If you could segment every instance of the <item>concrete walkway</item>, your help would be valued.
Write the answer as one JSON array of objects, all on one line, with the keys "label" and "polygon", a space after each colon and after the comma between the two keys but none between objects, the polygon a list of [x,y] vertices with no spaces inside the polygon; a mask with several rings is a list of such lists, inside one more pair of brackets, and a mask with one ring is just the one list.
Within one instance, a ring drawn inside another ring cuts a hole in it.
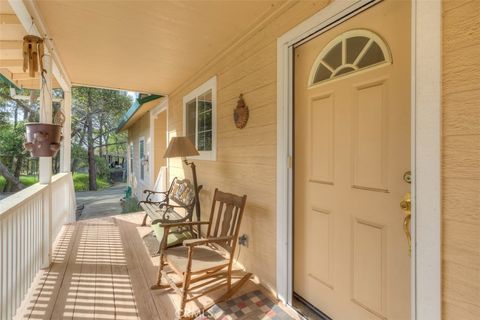
[{"label": "concrete walkway", "polygon": [[76,192],[77,206],[84,205],[84,208],[80,217],[79,220],[83,220],[87,219],[117,215],[123,212],[120,203],[120,199],[124,197],[125,191],[127,187],[125,183],[118,183],[111,187],[100,191],[90,191]]}]

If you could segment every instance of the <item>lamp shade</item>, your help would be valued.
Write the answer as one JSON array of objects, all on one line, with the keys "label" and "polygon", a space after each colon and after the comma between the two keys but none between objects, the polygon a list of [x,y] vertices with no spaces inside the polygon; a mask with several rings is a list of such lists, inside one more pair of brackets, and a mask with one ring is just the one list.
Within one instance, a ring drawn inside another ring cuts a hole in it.
[{"label": "lamp shade", "polygon": [[164,157],[165,158],[186,157],[191,156],[195,156],[199,155],[199,153],[191,141],[188,137],[183,136],[181,137],[173,137],[170,142],[165,152]]}]

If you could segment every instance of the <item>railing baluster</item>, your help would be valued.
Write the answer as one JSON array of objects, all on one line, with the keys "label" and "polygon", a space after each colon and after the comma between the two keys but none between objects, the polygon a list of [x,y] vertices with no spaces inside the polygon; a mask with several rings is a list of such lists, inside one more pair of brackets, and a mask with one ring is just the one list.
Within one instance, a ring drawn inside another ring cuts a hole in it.
[{"label": "railing baluster", "polygon": [[[7,300],[6,302],[7,296],[7,285],[6,281],[7,277],[7,243],[6,239],[7,235],[6,228],[7,224],[5,220],[0,221],[0,227],[1,232],[0,236],[1,241],[0,245],[1,255],[0,268],[1,266],[0,273],[0,279],[1,301],[0,299],[1,306],[6,306]],[[0,314],[0,318],[4,320],[3,314]]]},{"label": "railing baluster", "polygon": [[[13,291],[12,286],[12,258],[11,260],[13,248],[12,243],[12,233],[11,216],[9,216],[7,222],[7,247],[8,251],[7,262],[8,262],[7,267],[7,292],[10,293]],[[11,318],[11,305],[12,303],[11,298],[11,294],[7,294],[7,304],[6,308],[7,318]]]},{"label": "railing baluster", "polygon": [[[62,228],[63,224],[69,221],[74,215],[74,197],[71,174],[61,174],[54,176],[50,185],[44,185],[36,184],[0,201],[0,320],[12,318],[20,307],[36,275],[43,266],[44,249],[51,247]],[[45,208],[50,208],[49,212],[44,212]],[[47,195],[51,192],[51,196]]]},{"label": "railing baluster", "polygon": [[[25,231],[23,227],[21,227],[20,230],[20,263],[19,263],[21,267],[20,269],[21,275],[20,286],[21,284],[21,292],[25,292],[25,279],[24,275],[25,267],[25,254],[24,250],[25,246],[25,236],[24,238]],[[25,213],[28,209],[28,204],[24,209],[19,216],[20,216],[20,222],[24,222]]]},{"label": "railing baluster", "polygon": [[[11,220],[12,228],[12,258],[11,279],[12,291],[11,296],[12,302],[12,309],[11,311],[13,316],[15,310],[14,306],[18,305],[17,304],[17,291],[18,291],[16,278],[17,268],[17,250],[18,246],[17,237],[17,215],[13,215],[12,217],[11,215],[12,222]],[[20,209],[21,211],[21,206]]]}]

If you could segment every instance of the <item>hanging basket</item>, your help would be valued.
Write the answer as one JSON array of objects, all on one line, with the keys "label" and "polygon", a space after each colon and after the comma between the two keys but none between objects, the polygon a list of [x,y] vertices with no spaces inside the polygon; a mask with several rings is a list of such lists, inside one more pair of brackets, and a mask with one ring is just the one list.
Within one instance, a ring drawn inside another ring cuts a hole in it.
[{"label": "hanging basket", "polygon": [[25,149],[30,152],[32,157],[54,157],[57,153],[60,147],[60,143],[63,138],[61,132],[62,125],[58,124],[36,123],[26,123],[26,142],[24,145]]}]

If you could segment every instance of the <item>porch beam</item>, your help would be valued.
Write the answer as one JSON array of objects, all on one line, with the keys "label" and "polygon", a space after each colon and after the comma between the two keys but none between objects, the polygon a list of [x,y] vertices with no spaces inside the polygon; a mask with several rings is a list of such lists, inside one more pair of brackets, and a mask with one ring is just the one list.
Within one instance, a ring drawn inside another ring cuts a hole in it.
[{"label": "porch beam", "polygon": [[29,73],[12,73],[12,80],[16,81],[17,80],[25,80],[36,79],[40,78],[40,76],[39,72],[35,72],[33,77],[30,76]]},{"label": "porch beam", "polygon": [[23,67],[23,60],[17,59],[2,59],[4,60],[0,60],[0,68],[4,68],[21,67],[19,68]]},{"label": "porch beam", "polygon": [[63,173],[69,173],[71,170],[71,108],[72,100],[71,91],[64,91],[64,99],[62,104],[62,108],[65,116],[65,122],[63,128],[63,140],[60,153],[60,171]]},{"label": "porch beam", "polygon": [[3,25],[19,25],[21,24],[19,20],[15,14],[0,14],[0,24]]},{"label": "porch beam", "polygon": [[23,41],[17,40],[0,40],[0,50],[23,50]]}]

